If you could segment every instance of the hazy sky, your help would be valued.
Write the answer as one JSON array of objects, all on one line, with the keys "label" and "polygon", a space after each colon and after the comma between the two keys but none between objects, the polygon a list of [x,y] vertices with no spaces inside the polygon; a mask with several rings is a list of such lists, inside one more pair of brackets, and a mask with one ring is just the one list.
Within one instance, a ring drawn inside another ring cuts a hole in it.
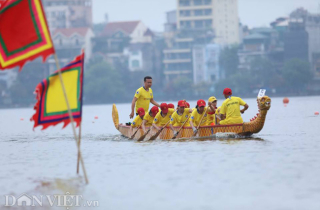
[{"label": "hazy sky", "polygon": [[[118,21],[141,20],[149,27],[153,30],[160,31],[164,31],[163,26],[166,20],[165,12],[176,9],[176,0],[93,0],[93,19],[94,23],[103,22],[105,13],[109,14],[109,21]],[[281,16],[288,16],[290,12],[299,7],[303,7],[312,13],[316,13],[320,12],[319,9],[320,0],[238,0],[240,21],[244,24],[250,27],[261,26],[269,26],[270,22]]]}]

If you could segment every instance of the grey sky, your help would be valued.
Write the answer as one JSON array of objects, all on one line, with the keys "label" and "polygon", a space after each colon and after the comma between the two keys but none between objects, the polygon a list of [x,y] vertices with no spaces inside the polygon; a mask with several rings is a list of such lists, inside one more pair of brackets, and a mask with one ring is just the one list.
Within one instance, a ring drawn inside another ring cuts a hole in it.
[{"label": "grey sky", "polygon": [[[94,23],[98,23],[104,21],[104,14],[108,13],[109,17],[109,21],[118,21],[141,20],[153,30],[159,31],[163,31],[163,25],[166,21],[165,12],[176,9],[176,0],[93,0],[93,19]],[[320,0],[238,0],[239,8],[239,16],[242,23],[250,27],[261,26],[269,26],[269,23],[281,16],[287,16],[290,12],[299,7],[303,7],[312,13],[320,13],[319,8]]]}]

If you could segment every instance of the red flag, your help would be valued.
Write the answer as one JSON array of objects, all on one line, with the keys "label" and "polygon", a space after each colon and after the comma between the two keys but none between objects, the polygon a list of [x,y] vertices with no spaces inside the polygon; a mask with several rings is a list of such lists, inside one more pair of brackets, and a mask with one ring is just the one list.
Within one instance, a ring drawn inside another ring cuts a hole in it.
[{"label": "red flag", "polygon": [[20,66],[20,70],[28,60],[32,60],[42,55],[44,61],[50,55],[54,53],[54,49],[41,2],[41,0],[8,0],[3,3],[0,2],[1,6],[0,7],[0,71],[11,67]]}]

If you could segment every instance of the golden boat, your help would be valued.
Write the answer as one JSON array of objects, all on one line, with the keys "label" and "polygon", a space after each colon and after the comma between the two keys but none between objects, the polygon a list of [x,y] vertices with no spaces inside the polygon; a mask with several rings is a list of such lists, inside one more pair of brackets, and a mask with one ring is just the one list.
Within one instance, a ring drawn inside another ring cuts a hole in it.
[{"label": "golden boat", "polygon": [[[257,133],[261,131],[264,125],[267,113],[271,106],[271,100],[268,96],[264,96],[257,99],[258,108],[259,110],[259,114],[249,122],[245,122],[242,124],[225,125],[203,126],[200,127],[197,136],[200,137],[209,137],[214,135],[218,133],[229,133],[236,134],[242,136],[250,136],[255,133]],[[113,104],[112,115],[113,121],[116,128],[124,137],[130,138],[130,126],[123,124],[119,124],[119,118],[118,111],[115,104]],[[189,138],[193,137],[193,131],[191,127],[184,127],[180,132],[176,138]],[[165,127],[157,138],[158,139],[172,139],[173,135],[172,131],[169,127]],[[147,135],[144,139],[149,140],[152,136],[156,134],[157,130],[152,129]],[[139,139],[144,133],[141,127],[134,137],[134,141],[135,140]],[[180,127],[175,127],[175,130],[178,131]],[[135,132],[137,128],[132,130]]]}]

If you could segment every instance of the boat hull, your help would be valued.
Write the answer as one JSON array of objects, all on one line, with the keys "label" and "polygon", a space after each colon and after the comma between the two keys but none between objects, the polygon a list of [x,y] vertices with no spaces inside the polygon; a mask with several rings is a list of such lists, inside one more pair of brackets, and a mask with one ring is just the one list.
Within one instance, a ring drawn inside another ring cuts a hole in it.
[{"label": "boat hull", "polygon": [[[200,127],[198,132],[197,137],[209,137],[217,133],[235,133],[239,135],[246,136],[250,136],[253,134],[252,133],[244,131],[244,125],[242,124],[236,124],[234,125],[226,125],[206,126]],[[177,137],[178,138],[188,138],[193,137],[193,131],[191,127],[184,127],[180,132]],[[168,127],[167,127],[163,129],[163,130],[157,138],[158,139],[172,139],[173,135],[174,135],[172,130]],[[123,136],[130,138],[130,126],[128,126],[120,124],[119,126],[119,130]],[[145,140],[147,140],[151,138],[151,136],[152,136],[156,134],[157,130],[153,129],[146,135]],[[141,127],[134,137],[134,139],[139,139],[144,133]],[[178,131],[180,127],[175,127],[175,130]],[[137,131],[133,128],[133,132]]]}]

